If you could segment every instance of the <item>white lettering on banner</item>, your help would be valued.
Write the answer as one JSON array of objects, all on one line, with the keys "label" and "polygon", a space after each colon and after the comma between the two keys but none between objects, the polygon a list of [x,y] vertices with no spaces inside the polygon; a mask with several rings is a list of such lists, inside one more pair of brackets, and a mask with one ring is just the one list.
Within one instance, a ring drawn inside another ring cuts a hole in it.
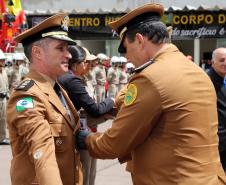
[{"label": "white lettering on banner", "polygon": [[219,35],[224,35],[226,32],[224,28],[221,28],[219,32]]},{"label": "white lettering on banner", "polygon": [[[178,28],[175,28],[173,31],[172,36],[180,36],[195,37],[199,37],[197,38],[204,36],[215,36],[217,33],[217,29],[209,29],[204,27],[200,27],[202,28],[191,30],[178,30]],[[222,31],[222,28],[219,32],[220,35],[224,35],[225,34],[225,30],[223,29]]]}]

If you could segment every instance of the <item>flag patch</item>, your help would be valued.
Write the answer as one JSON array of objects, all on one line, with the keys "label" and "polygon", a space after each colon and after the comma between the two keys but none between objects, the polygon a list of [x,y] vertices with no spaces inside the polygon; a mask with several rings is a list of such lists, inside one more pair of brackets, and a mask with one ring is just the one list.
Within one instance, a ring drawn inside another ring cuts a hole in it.
[{"label": "flag patch", "polygon": [[32,97],[28,97],[24,98],[20,100],[16,103],[16,108],[17,112],[24,111],[26,109],[30,108],[34,108],[33,99]]}]

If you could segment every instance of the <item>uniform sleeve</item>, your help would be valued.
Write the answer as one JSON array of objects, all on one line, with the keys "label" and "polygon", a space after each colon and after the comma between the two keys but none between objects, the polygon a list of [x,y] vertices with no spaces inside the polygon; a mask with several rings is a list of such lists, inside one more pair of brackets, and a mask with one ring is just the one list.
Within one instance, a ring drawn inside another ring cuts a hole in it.
[{"label": "uniform sleeve", "polygon": [[[55,154],[55,149],[54,140],[52,136],[49,123],[46,119],[45,115],[46,111],[45,105],[42,102],[42,100],[35,96],[27,95],[19,96],[15,96],[11,98],[8,104],[7,112],[9,121],[12,126],[17,130],[17,134],[23,138],[23,141],[28,148],[30,158],[34,164],[37,178],[40,184],[57,185],[62,185],[62,182]],[[25,109],[25,104],[21,101],[28,97],[26,107]]]},{"label": "uniform sleeve", "polygon": [[[131,84],[137,88],[137,93],[132,93],[132,97],[128,97],[128,90],[123,103],[118,113],[116,118],[113,122],[112,127],[102,134],[98,133],[90,135],[86,138],[87,147],[90,153],[94,157],[103,159],[112,158],[117,158],[125,156],[135,149],[139,146],[142,145],[149,136],[152,130],[156,123],[156,121],[161,113],[161,102],[160,97],[156,89],[149,79],[142,75],[138,75],[129,83],[128,89]],[[132,100],[129,105],[125,103],[126,98],[131,98]]]},{"label": "uniform sleeve", "polygon": [[67,91],[68,91],[69,96],[72,101],[74,105],[77,109],[78,110],[82,107],[87,113],[94,117],[97,117],[105,113],[109,112],[112,108],[114,104],[114,102],[111,98],[107,98],[103,101],[99,103],[96,103],[94,99],[90,97],[87,91],[86,90],[84,85],[81,80],[77,78],[72,78],[74,79],[71,79],[68,85],[70,84],[70,86]]},{"label": "uniform sleeve", "polygon": [[118,93],[116,96],[115,101],[115,105],[117,108],[119,110],[123,104],[123,103],[127,89],[127,85],[125,85]]}]

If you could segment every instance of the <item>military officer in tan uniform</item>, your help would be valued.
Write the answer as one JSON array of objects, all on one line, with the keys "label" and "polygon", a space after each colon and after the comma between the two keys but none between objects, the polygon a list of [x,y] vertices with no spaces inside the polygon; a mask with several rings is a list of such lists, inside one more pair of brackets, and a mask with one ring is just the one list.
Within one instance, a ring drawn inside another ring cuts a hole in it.
[{"label": "military officer in tan uniform", "polygon": [[119,78],[118,91],[120,91],[128,82],[128,76],[126,72],[126,67],[127,59],[125,57],[121,56],[120,58],[119,56],[119,63],[118,67],[119,71]]},{"label": "military officer in tan uniform", "polygon": [[18,81],[19,81],[23,80],[25,76],[26,76],[29,71],[29,69],[26,65],[26,59],[24,55],[22,54],[24,53],[14,53],[13,58],[15,62],[18,66]]},{"label": "military officer in tan uniform", "polygon": [[105,62],[106,60],[107,62],[108,58],[105,54],[101,53],[100,52],[97,56],[98,60],[98,64],[95,68],[95,75],[96,83],[97,83],[95,87],[96,94],[96,98],[97,102],[98,103],[102,102],[105,98],[106,93],[105,90],[106,76]]},{"label": "military officer in tan uniform", "polygon": [[2,50],[0,50],[0,145],[9,145],[9,141],[7,137],[6,126],[6,109],[7,99],[9,96],[9,90],[8,79],[7,74],[5,68],[5,61],[6,57]]},{"label": "military officer in tan uniform", "polygon": [[[156,4],[147,4],[130,12],[114,22],[108,24],[120,35],[121,41],[119,48],[119,52],[125,54],[126,58],[136,66],[135,73],[130,79],[124,99],[116,118],[113,122],[112,127],[104,133],[98,133],[92,134],[81,132],[77,135],[79,147],[87,147],[91,155],[96,158],[109,159],[117,158],[126,159],[127,155],[131,157],[133,180],[134,184],[139,185],[209,185],[226,185],[226,178],[220,162],[218,150],[217,121],[216,95],[212,84],[205,72],[195,64],[191,62],[179,51],[177,47],[169,43],[169,36],[165,25],[160,20],[164,12],[163,6]],[[84,140],[86,145],[82,145]]]},{"label": "military officer in tan uniform", "polygon": [[113,56],[110,61],[111,62],[111,66],[108,70],[107,74],[108,88],[108,96],[112,98],[115,98],[118,92],[119,78],[119,71],[117,65],[118,60],[119,62],[119,57],[115,56]]},{"label": "military officer in tan uniform", "polygon": [[15,41],[23,44],[26,56],[30,61],[30,71],[23,81],[14,89],[8,103],[7,110],[7,115],[9,132],[13,158],[11,164],[10,172],[12,185],[29,185],[33,184],[46,185],[83,185],[83,179],[79,157],[79,154],[76,147],[74,134],[79,130],[79,118],[76,110],[66,93],[56,81],[57,77],[68,71],[68,60],[72,57],[68,50],[68,43],[75,43],[67,36],[67,24],[69,20],[65,13],[60,13],[49,18],[32,28],[15,37]]}]

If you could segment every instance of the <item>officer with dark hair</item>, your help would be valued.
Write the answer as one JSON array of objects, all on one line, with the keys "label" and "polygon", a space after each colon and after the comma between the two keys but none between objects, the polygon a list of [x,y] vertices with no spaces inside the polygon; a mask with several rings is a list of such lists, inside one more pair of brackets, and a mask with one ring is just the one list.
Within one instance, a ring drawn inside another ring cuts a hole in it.
[{"label": "officer with dark hair", "polygon": [[5,68],[5,63],[6,57],[2,50],[0,50],[0,145],[10,145],[8,137],[7,139],[6,124],[6,109],[7,99],[9,96],[9,90],[8,77]]},{"label": "officer with dark hair", "polygon": [[[226,184],[226,178],[220,162],[218,147],[216,95],[212,83],[204,71],[197,65],[189,61],[183,53],[181,53],[175,45],[169,43],[169,35],[167,31],[167,27],[160,21],[164,11],[163,6],[158,4],[147,4],[136,9],[123,16],[119,19],[108,24],[120,35],[121,41],[119,48],[119,52],[124,54],[127,59],[133,63],[136,69],[130,80],[118,113],[110,129],[103,133],[90,134],[82,131],[77,135],[78,147],[87,147],[91,155],[96,158],[109,159],[118,158],[121,160],[131,159],[131,168],[133,183],[139,185],[170,185],[181,184],[185,185],[196,184],[201,184],[210,185],[217,184],[222,185]],[[121,104],[116,101],[117,106]]]}]

